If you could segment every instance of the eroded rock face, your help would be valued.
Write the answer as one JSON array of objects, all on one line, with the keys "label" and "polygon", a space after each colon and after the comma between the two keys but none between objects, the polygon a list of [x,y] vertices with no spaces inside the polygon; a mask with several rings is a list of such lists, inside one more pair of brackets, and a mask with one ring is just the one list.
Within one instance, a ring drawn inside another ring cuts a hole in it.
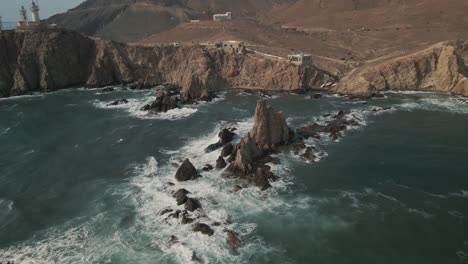
[{"label": "eroded rock face", "polygon": [[196,169],[190,161],[189,159],[185,159],[184,161],[177,171],[175,176],[176,180],[181,182],[183,181],[187,181],[196,179],[200,177]]},{"label": "eroded rock face", "polygon": [[264,155],[263,151],[256,143],[253,137],[250,136],[249,132],[236,146],[235,154],[234,159],[229,166],[229,170],[238,173],[244,174],[248,174],[254,172],[254,167],[255,161]]},{"label": "eroded rock face", "polygon": [[266,100],[259,100],[257,103],[254,120],[254,125],[252,131],[245,136],[234,148],[233,155],[234,159],[229,166],[229,170],[243,174],[255,173],[256,162],[261,158],[277,147],[288,142],[291,136],[284,114],[281,112],[275,112],[272,107],[268,105]]},{"label": "eroded rock face", "polygon": [[275,112],[272,107],[268,105],[266,100],[259,100],[257,103],[254,119],[254,126],[250,134],[254,140],[256,144],[264,150],[270,150],[275,149],[275,146],[283,144],[289,141],[290,136],[284,113],[280,112]]},{"label": "eroded rock face", "polygon": [[91,39],[76,32],[64,30],[37,30],[25,32],[0,31],[0,97],[27,94],[33,92],[48,92],[73,86],[100,87],[118,84],[137,84],[130,86],[136,89],[167,83],[171,83],[181,87],[181,101],[188,102],[199,99],[208,101],[213,98],[212,92],[224,87],[265,88],[279,90],[294,90],[318,87],[322,84],[338,78],[316,67],[304,68],[293,65],[286,61],[274,60],[255,54],[245,54],[241,56],[214,49],[207,49],[202,46],[194,45],[150,47],[146,46],[128,45],[100,39]]},{"label": "eroded rock face", "polygon": [[407,90],[428,91],[445,92],[468,96],[468,68],[465,63],[463,57],[467,50],[468,42],[444,42],[435,45],[425,50],[415,53],[366,65],[353,71],[342,79],[336,87],[332,91],[344,94],[352,94],[366,96],[370,96],[377,91],[392,90],[399,90],[403,91]]}]

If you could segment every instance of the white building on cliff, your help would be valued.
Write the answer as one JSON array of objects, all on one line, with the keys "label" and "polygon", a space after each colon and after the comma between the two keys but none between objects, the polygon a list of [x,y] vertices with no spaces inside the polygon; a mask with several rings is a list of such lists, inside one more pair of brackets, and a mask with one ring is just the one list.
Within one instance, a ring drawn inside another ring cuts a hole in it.
[{"label": "white building on cliff", "polygon": [[298,54],[294,54],[288,55],[288,60],[292,63],[296,65],[310,66],[312,63],[312,56],[309,54],[300,53]]},{"label": "white building on cliff", "polygon": [[224,14],[214,14],[213,17],[213,21],[219,22],[221,21],[225,21],[232,20],[232,12],[227,12]]}]

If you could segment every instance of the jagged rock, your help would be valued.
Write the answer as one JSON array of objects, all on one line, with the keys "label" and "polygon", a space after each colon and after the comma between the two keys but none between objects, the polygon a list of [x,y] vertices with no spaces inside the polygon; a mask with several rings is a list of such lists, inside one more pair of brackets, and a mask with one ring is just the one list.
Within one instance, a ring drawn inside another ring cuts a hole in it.
[{"label": "jagged rock", "polygon": [[206,164],[202,169],[202,171],[207,172],[213,170],[213,166],[209,164]]},{"label": "jagged rock", "polygon": [[270,150],[275,149],[276,146],[283,144],[289,141],[290,136],[289,131],[284,114],[281,112],[274,112],[273,108],[267,104],[267,100],[259,100],[257,103],[254,119],[254,126],[250,134],[254,140],[256,144],[264,150]]},{"label": "jagged rock", "polygon": [[224,169],[226,166],[227,165],[225,161],[222,156],[219,156],[217,160],[216,161],[216,168],[219,169]]},{"label": "jagged rock", "polygon": [[233,191],[233,192],[237,192],[243,189],[243,187],[239,185],[235,185]]},{"label": "jagged rock", "polygon": [[346,114],[343,110],[334,115],[327,115],[326,118],[331,116],[334,120],[327,122],[325,126],[317,123],[314,123],[298,129],[296,131],[299,136],[306,138],[312,137],[315,138],[320,139],[319,133],[329,133],[329,137],[333,140],[336,140],[342,136],[342,132],[346,130],[348,126],[357,126],[360,124],[356,120],[352,119],[346,119]]},{"label": "jagged rock", "polygon": [[200,262],[200,260],[197,256],[195,252],[192,252],[192,254],[191,261],[196,262]]},{"label": "jagged rock", "polygon": [[150,110],[156,112],[166,112],[172,109],[178,108],[177,100],[169,95],[166,91],[160,90],[157,95],[156,99],[150,106]]},{"label": "jagged rock", "polygon": [[305,151],[301,156],[302,159],[309,162],[313,162],[317,158],[315,154],[314,153],[314,148],[312,147],[307,147]]},{"label": "jagged rock", "polygon": [[[234,153],[230,155],[226,161],[229,163],[232,163],[235,159],[236,154]],[[235,150],[234,148],[233,152]]]},{"label": "jagged rock", "polygon": [[312,96],[311,97],[311,98],[318,99],[323,97],[323,95],[318,93],[317,93]]},{"label": "jagged rock", "polygon": [[176,210],[175,212],[168,215],[168,217],[177,218],[179,218],[181,211],[182,210]]},{"label": "jagged rock", "polygon": [[203,234],[210,236],[214,235],[214,230],[213,230],[206,224],[202,223],[198,223],[194,225],[192,230],[195,232],[201,232]]},{"label": "jagged rock", "polygon": [[129,87],[131,90],[143,90],[145,87],[143,83],[144,82],[137,82],[130,84]]},{"label": "jagged rock", "polygon": [[107,106],[115,106],[123,104],[126,104],[130,102],[126,99],[119,99],[121,100],[117,100],[111,103],[107,104]]},{"label": "jagged rock", "polygon": [[167,209],[162,210],[160,214],[161,216],[171,212],[173,211],[173,210],[169,208]]},{"label": "jagged rock", "polygon": [[208,146],[205,150],[206,153],[209,153],[218,149],[222,147],[222,144],[219,142],[212,144]]},{"label": "jagged rock", "polygon": [[151,108],[152,107],[148,104],[144,105],[141,109],[140,107],[140,111],[149,111]]},{"label": "jagged rock", "polygon": [[105,93],[113,92],[115,89],[112,87],[109,87],[101,89],[100,93],[102,94]]},{"label": "jagged rock", "polygon": [[225,128],[220,133],[219,131],[218,137],[220,138],[220,142],[223,146],[224,145],[232,141],[235,135],[235,133],[234,133],[229,130]]},{"label": "jagged rock", "polygon": [[199,98],[199,100],[203,101],[210,102],[215,98],[216,98],[216,97],[215,93],[210,91],[204,90]]},{"label": "jagged rock", "polygon": [[182,214],[181,224],[189,224],[195,221],[193,220],[195,219],[193,219],[189,217],[188,216],[187,210],[186,212],[185,210]]},{"label": "jagged rock", "polygon": [[224,157],[226,157],[232,154],[234,149],[234,147],[232,143],[227,143],[229,144],[226,144],[223,148],[221,152],[221,156]]},{"label": "jagged rock", "polygon": [[173,245],[179,242],[177,237],[173,235],[171,235],[169,240],[169,244],[172,245]]},{"label": "jagged rock", "polygon": [[239,236],[240,235],[235,232],[234,231],[225,229],[225,230],[223,231],[227,233],[226,242],[228,246],[232,249],[233,254],[237,255],[238,254],[238,250],[242,243],[239,237]]},{"label": "jagged rock", "polygon": [[205,149],[205,152],[211,152],[222,147],[232,141],[234,137],[236,134],[225,128],[217,134],[220,139],[217,143],[212,144]]},{"label": "jagged rock", "polygon": [[188,199],[187,194],[191,193],[185,189],[179,189],[178,191],[173,194],[173,198],[176,198],[177,205],[181,205],[185,203],[186,203],[187,199]]},{"label": "jagged rock", "polygon": [[185,209],[188,211],[192,212],[198,209],[201,209],[201,205],[199,201],[196,199],[192,198],[188,198],[185,204]]},{"label": "jagged rock", "polygon": [[184,161],[177,171],[175,177],[177,181],[187,181],[196,179],[200,177],[201,177],[189,159],[185,159]]},{"label": "jagged rock", "polygon": [[274,179],[275,177],[273,173],[267,168],[262,166],[262,167],[257,168],[254,181],[256,186],[260,188],[263,192],[264,191],[268,189],[271,188],[270,179]]},{"label": "jagged rock", "polygon": [[254,172],[254,164],[256,160],[264,155],[263,150],[256,144],[254,139],[250,136],[249,132],[236,146],[236,154],[234,159],[229,166],[229,170],[238,173],[245,175]]}]

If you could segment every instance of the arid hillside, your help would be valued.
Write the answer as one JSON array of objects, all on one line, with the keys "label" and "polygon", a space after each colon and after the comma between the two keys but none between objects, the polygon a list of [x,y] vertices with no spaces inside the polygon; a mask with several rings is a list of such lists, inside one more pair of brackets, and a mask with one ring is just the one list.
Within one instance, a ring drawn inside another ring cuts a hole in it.
[{"label": "arid hillside", "polygon": [[164,31],[172,28],[182,23],[188,22],[192,19],[209,20],[214,13],[231,11],[235,17],[255,16],[265,13],[282,4],[290,4],[294,0],[238,0],[234,1],[228,0],[88,0],[76,7],[64,13],[53,16],[48,21],[65,25],[69,29],[73,29],[85,34],[124,42],[134,42],[152,34]]}]

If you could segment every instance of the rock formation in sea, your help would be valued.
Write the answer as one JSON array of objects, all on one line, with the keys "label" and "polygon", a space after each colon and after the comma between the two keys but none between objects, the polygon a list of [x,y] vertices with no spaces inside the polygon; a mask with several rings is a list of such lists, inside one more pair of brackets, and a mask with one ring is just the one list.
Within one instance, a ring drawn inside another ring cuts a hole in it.
[{"label": "rock formation in sea", "polygon": [[229,171],[242,176],[253,175],[255,184],[259,187],[264,190],[270,187],[269,181],[276,178],[270,171],[270,167],[264,164],[269,161],[268,155],[277,149],[281,146],[290,142],[292,135],[286,121],[284,114],[281,112],[275,112],[273,108],[267,104],[267,100],[258,100],[255,113],[253,130],[243,137],[239,143],[234,146],[232,156],[234,157],[228,168]]},{"label": "rock formation in sea", "polygon": [[235,87],[256,89],[295,90],[319,87],[323,84],[332,81],[336,81],[336,77],[316,67],[305,68],[290,64],[287,60],[272,59],[256,54],[233,54],[217,49],[213,49],[198,45],[184,45],[177,47],[172,45],[158,46],[148,46],[130,45],[99,39],[90,38],[73,31],[44,29],[31,31],[0,31],[0,97],[28,94],[34,92],[47,92],[70,87],[102,87],[110,85],[136,83],[140,87],[171,83],[180,87],[182,97],[189,99],[210,99],[211,92],[224,88]]},{"label": "rock formation in sea", "polygon": [[272,107],[268,105],[266,100],[261,100],[257,102],[255,114],[254,119],[254,126],[251,132],[251,135],[257,145],[261,147],[264,150],[270,150],[275,149],[275,146],[283,144],[289,141],[290,137],[289,129],[283,112],[275,112]]},{"label": "rock formation in sea", "polygon": [[340,80],[337,86],[330,91],[345,94],[351,94],[365,96],[369,96],[378,91],[396,90],[401,91],[432,91],[450,93],[466,96],[468,96],[468,68],[465,62],[467,57],[468,46],[468,42],[456,41],[442,42],[422,51],[400,57],[378,61],[373,63],[366,64],[360,68],[356,69]]},{"label": "rock formation in sea", "polygon": [[180,182],[185,181],[193,180],[199,178],[200,176],[197,171],[196,169],[190,161],[189,159],[185,159],[184,161],[177,171],[175,176],[176,180]]}]

